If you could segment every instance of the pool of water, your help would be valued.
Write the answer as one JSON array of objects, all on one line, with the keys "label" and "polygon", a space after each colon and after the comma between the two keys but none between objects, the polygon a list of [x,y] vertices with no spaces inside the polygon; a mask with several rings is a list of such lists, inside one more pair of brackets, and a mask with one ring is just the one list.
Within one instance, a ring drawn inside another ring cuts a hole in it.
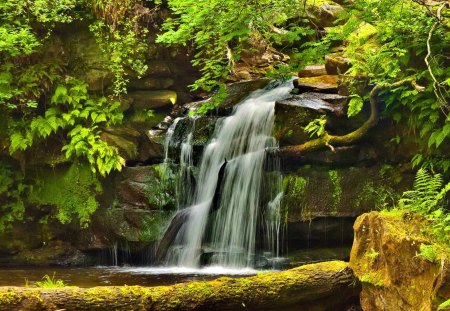
[{"label": "pool of water", "polygon": [[211,267],[200,269],[194,269],[175,267],[163,267],[159,268],[143,267],[89,267],[85,268],[53,267],[37,267],[24,268],[0,268],[0,286],[25,286],[27,283],[30,287],[37,281],[41,281],[44,275],[55,276],[55,279],[62,279],[66,285],[82,287],[134,285],[148,286],[169,285],[183,282],[209,280],[225,275],[229,277],[240,277],[254,275],[258,271],[250,269],[241,269],[237,270],[218,267]]}]

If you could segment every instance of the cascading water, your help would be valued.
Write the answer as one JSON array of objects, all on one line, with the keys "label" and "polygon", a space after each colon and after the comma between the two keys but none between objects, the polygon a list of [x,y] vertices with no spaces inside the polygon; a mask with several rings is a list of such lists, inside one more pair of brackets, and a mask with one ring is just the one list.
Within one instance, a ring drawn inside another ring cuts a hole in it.
[{"label": "cascading water", "polygon": [[[177,266],[190,267],[199,267],[202,254],[210,253],[209,263],[232,268],[252,267],[255,261],[255,250],[257,238],[258,225],[263,209],[267,209],[266,230],[271,230],[273,242],[268,243],[275,256],[279,254],[279,242],[275,236],[280,231],[279,206],[281,187],[279,175],[264,174],[265,148],[276,146],[276,140],[271,136],[274,119],[274,105],[276,100],[287,98],[292,88],[292,82],[287,82],[275,88],[259,90],[254,92],[234,108],[232,115],[221,119],[217,122],[212,139],[204,150],[201,162],[196,191],[191,204],[187,221],[179,232],[175,242],[179,251],[177,258],[169,258],[169,262],[176,262]],[[218,210],[212,214],[210,210],[218,178],[218,172],[225,159],[228,161]],[[263,183],[277,185],[271,194],[262,193]],[[263,196],[270,199],[264,202]],[[263,180],[272,178],[276,180]],[[174,256],[172,251],[170,256]]]}]

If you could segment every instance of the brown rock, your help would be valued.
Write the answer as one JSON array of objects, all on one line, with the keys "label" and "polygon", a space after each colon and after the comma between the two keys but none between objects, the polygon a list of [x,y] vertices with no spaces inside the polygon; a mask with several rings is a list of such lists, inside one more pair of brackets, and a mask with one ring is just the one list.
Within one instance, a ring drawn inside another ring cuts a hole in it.
[{"label": "brown rock", "polygon": [[325,56],[325,66],[326,70],[329,75],[333,75],[342,74],[346,72],[350,67],[351,66],[349,62],[350,60],[349,58],[345,57],[338,53],[333,53],[335,54],[329,54]]},{"label": "brown rock", "polygon": [[355,237],[350,258],[350,265],[359,279],[362,283],[361,304],[364,311],[387,310],[436,310],[439,303],[450,298],[450,270],[447,265],[443,265],[439,262],[431,262],[418,255],[422,244],[428,245],[432,243],[429,236],[425,235],[422,230],[430,224],[423,217],[407,212],[400,212],[384,214],[377,212],[364,214],[358,218],[354,225]]},{"label": "brown rock", "polygon": [[300,78],[307,77],[314,77],[318,76],[327,75],[327,72],[325,68],[325,65],[309,65],[311,66],[306,66],[302,71],[301,69],[298,73],[298,77]]},{"label": "brown rock", "polygon": [[151,78],[147,77],[147,78],[138,79],[130,81],[129,86],[128,84],[129,89],[136,90],[157,90],[166,89],[174,85],[175,81],[173,79],[169,78]]},{"label": "brown rock", "polygon": [[294,86],[301,92],[313,92],[332,93],[336,93],[338,90],[338,75],[323,75],[321,76],[311,77],[305,78],[301,78],[294,80]]},{"label": "brown rock", "polygon": [[161,90],[159,91],[133,91],[128,93],[127,97],[131,98],[133,102],[133,107],[143,109],[155,109],[170,108],[176,103],[177,99],[177,93],[173,91],[165,90]]}]

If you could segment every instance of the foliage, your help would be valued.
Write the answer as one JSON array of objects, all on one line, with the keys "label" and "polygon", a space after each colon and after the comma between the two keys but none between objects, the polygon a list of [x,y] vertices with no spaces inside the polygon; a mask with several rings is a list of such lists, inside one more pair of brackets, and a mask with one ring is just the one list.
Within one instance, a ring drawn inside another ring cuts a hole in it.
[{"label": "foliage", "polygon": [[438,257],[436,253],[435,245],[431,244],[432,245],[421,244],[420,247],[420,253],[416,256],[421,257],[428,261],[433,263],[434,261],[435,263],[438,258]]},{"label": "foliage", "polygon": [[42,278],[42,281],[36,281],[35,284],[37,287],[42,288],[59,288],[67,286],[61,279],[55,279],[55,271],[52,276],[46,275]]},{"label": "foliage", "polygon": [[285,64],[281,64],[267,72],[266,76],[269,78],[283,82],[289,81],[292,77],[293,76],[289,65]]},{"label": "foliage", "polygon": [[70,222],[75,218],[79,220],[81,227],[87,227],[89,223],[91,214],[99,207],[95,196],[102,192],[102,186],[96,177],[86,165],[74,163],[67,171],[48,173],[41,177],[41,180],[30,195],[30,202],[42,205],[49,205],[55,207],[56,211],[56,217],[61,223],[65,224]]},{"label": "foliage", "polygon": [[143,228],[141,232],[139,237],[141,241],[148,241],[148,242],[160,240],[166,229],[168,224],[172,217],[171,213],[161,212],[159,213],[155,213],[150,216],[145,216],[143,223]]},{"label": "foliage", "polygon": [[44,116],[38,116],[32,120],[28,128],[23,131],[16,131],[11,134],[10,154],[12,154],[19,150],[25,150],[32,146],[37,139],[44,139],[61,131],[67,132],[68,143],[62,147],[67,159],[86,158],[90,164],[93,171],[105,175],[115,169],[120,170],[124,162],[115,147],[110,146],[100,138],[100,126],[108,126],[120,123],[123,118],[119,102],[110,103],[104,96],[98,99],[91,98],[87,92],[87,85],[79,80],[68,79],[65,84],[57,87],[51,99],[51,105],[46,111]]},{"label": "foliage", "polygon": [[0,162],[0,212],[0,232],[4,231],[12,222],[24,219],[25,207],[23,200],[30,187],[23,183],[23,177],[12,170],[11,167]]},{"label": "foliage", "polygon": [[325,128],[327,120],[325,115],[322,115],[321,117],[310,122],[305,126],[304,130],[312,137],[316,136],[319,137],[323,136],[326,132]]},{"label": "foliage", "polygon": [[450,299],[449,299],[445,301],[438,306],[438,310],[444,310],[450,308]]},{"label": "foliage", "polygon": [[402,199],[399,200],[399,206],[400,208],[409,210],[424,216],[429,220],[431,224],[430,231],[437,241],[450,246],[450,211],[446,208],[447,204],[446,195],[450,189],[450,182],[443,187],[443,181],[440,174],[430,174],[424,169],[420,169],[417,173],[414,184],[413,189],[408,191],[404,192]]},{"label": "foliage", "polygon": [[[195,48],[193,65],[199,67],[202,75],[192,86],[194,90],[199,88],[210,91],[220,86],[228,75],[233,69],[234,64],[239,60],[243,51],[251,52],[258,43],[271,40],[273,33],[273,25],[280,25],[285,22],[301,8],[301,3],[284,0],[245,1],[231,0],[227,1],[215,0],[210,1],[178,0],[169,0],[168,5],[174,14],[171,18],[165,20],[163,26],[163,32],[156,41],[169,45],[180,45]],[[286,36],[293,35],[289,31]],[[215,107],[208,104],[210,109]]]}]

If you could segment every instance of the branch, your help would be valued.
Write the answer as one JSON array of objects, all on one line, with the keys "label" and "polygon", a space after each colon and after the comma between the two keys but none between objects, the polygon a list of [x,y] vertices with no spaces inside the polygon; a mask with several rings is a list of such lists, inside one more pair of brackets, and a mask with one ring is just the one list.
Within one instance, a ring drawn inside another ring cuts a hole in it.
[{"label": "branch", "polygon": [[299,145],[283,147],[274,152],[284,156],[299,156],[307,152],[315,151],[327,147],[333,150],[335,146],[343,146],[352,144],[360,139],[374,126],[375,126],[378,120],[378,113],[377,96],[381,90],[385,90],[392,89],[408,83],[412,83],[413,82],[412,78],[407,78],[391,84],[378,84],[372,89],[369,95],[369,99],[371,110],[370,116],[361,127],[350,133],[340,136],[326,134],[319,138],[311,140]]}]

